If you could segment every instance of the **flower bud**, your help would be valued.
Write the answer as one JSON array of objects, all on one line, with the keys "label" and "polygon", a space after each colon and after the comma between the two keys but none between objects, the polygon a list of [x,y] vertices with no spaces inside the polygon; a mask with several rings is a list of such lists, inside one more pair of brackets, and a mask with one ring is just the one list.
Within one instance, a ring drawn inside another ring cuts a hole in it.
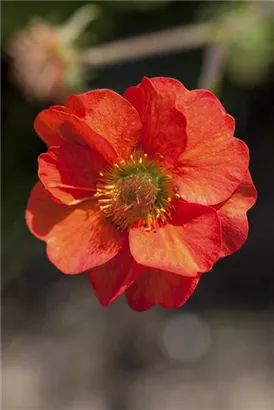
[{"label": "flower bud", "polygon": [[75,43],[89,22],[98,17],[97,8],[89,5],[81,8],[64,25],[56,26],[37,18],[33,19],[28,26],[14,34],[14,35],[8,42],[6,46],[6,52],[11,58],[11,79],[23,89],[27,97],[31,99],[44,100],[51,100],[59,103],[65,100],[71,93],[81,89],[81,82],[83,81],[84,69],[78,59],[78,51]]}]

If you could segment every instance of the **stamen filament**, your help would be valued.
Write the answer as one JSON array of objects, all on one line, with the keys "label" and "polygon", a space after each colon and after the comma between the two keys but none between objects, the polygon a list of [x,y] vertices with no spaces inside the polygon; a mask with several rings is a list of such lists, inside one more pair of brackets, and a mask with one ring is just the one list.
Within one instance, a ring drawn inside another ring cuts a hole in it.
[{"label": "stamen filament", "polygon": [[131,154],[128,161],[123,160],[111,166],[108,166],[98,173],[100,177],[97,186],[97,190],[94,196],[98,201],[101,209],[109,220],[120,230],[127,230],[132,227],[136,226],[143,227],[146,231],[154,230],[167,223],[172,208],[171,201],[178,195],[173,191],[172,177],[168,171],[163,169],[157,160],[148,158],[148,154],[137,151]]}]

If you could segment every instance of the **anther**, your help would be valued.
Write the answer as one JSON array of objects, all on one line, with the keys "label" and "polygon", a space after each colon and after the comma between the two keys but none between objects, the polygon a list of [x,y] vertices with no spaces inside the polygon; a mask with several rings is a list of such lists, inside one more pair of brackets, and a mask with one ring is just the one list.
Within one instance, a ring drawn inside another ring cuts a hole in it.
[{"label": "anther", "polygon": [[158,153],[154,153],[155,158],[156,157],[160,157],[158,158],[163,159],[164,158],[162,154]]},{"label": "anther", "polygon": [[[175,195],[170,182],[171,175],[162,171],[160,161],[149,159],[147,154],[139,152],[133,152],[129,157],[128,161],[121,160],[115,164],[107,167],[98,173],[103,178],[98,181],[95,197],[98,201],[101,209],[109,220],[114,224],[117,229],[127,230],[135,224],[140,224],[146,231],[152,231],[166,223],[169,217],[171,208],[171,202]],[[154,155],[163,158],[161,154],[157,153]]]},{"label": "anther", "polygon": [[104,210],[110,207],[112,205],[101,205],[100,208],[102,210]]}]

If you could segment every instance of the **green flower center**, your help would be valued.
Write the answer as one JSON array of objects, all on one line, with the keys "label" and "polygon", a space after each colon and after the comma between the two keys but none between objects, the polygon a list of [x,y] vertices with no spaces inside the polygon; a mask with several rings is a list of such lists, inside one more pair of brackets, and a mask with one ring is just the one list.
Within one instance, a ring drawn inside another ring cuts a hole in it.
[{"label": "green flower center", "polygon": [[148,158],[146,154],[140,152],[136,152],[130,156],[129,161],[122,161],[114,165],[109,166],[100,172],[100,177],[97,186],[97,191],[95,195],[99,202],[101,209],[109,220],[115,225],[117,229],[126,230],[133,226],[142,226],[149,230],[154,229],[163,224],[165,224],[170,214],[171,202],[175,195],[172,186],[172,176],[155,160]]}]

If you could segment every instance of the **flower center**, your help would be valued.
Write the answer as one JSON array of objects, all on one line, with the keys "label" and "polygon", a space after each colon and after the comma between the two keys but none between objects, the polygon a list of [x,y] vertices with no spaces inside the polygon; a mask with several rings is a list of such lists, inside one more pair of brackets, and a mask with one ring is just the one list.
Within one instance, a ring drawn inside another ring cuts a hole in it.
[{"label": "flower center", "polygon": [[99,202],[101,209],[104,213],[116,227],[117,229],[126,230],[133,226],[142,226],[149,230],[154,229],[166,223],[167,219],[170,215],[171,201],[175,196],[172,186],[172,176],[165,170],[161,166],[156,160],[149,159],[146,154],[139,152],[132,154],[127,162],[123,161],[111,166],[109,166],[100,172],[100,177],[97,186],[97,191],[95,195]]}]

